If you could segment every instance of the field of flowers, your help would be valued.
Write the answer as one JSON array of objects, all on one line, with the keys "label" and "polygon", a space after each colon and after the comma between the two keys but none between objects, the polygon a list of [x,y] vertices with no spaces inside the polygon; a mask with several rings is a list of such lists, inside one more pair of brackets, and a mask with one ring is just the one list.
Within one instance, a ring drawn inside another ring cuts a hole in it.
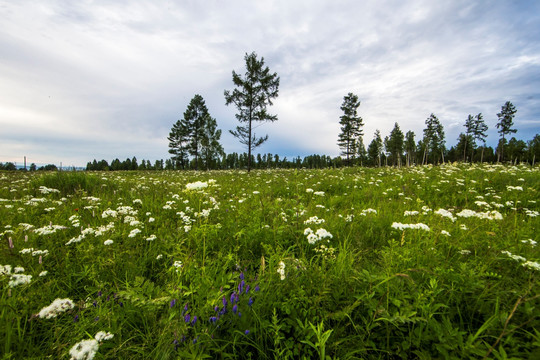
[{"label": "field of flowers", "polygon": [[540,359],[540,168],[456,164],[435,167],[293,170],[194,172],[130,172],[98,173],[64,172],[50,173],[0,172],[0,354],[2,359],[44,358],[65,359],[148,359],[206,358],[275,359],[499,358]]}]

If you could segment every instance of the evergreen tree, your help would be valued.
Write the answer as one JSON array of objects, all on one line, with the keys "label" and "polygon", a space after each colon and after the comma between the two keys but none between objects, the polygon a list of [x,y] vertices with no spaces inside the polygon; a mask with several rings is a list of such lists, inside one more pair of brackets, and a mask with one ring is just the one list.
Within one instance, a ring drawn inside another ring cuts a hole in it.
[{"label": "evergreen tree", "polygon": [[392,159],[392,162],[394,165],[401,166],[401,160],[403,152],[404,140],[404,135],[399,126],[397,122],[396,122],[394,127],[389,136],[387,143],[387,149]]},{"label": "evergreen tree", "polygon": [[415,161],[413,161],[416,150],[415,137],[415,135],[413,131],[408,131],[405,136],[405,144],[406,158],[406,162],[407,166],[409,166]]},{"label": "evergreen tree", "polygon": [[[469,114],[464,125],[466,129],[466,130],[463,141],[464,146],[463,147],[463,159],[464,163],[466,161],[466,157],[467,145],[470,144],[472,148],[474,146],[473,135],[475,124],[475,120],[473,116]],[[472,155],[471,157],[471,162],[472,160]],[[461,136],[460,134],[460,138],[461,140]]]},{"label": "evergreen tree", "polygon": [[348,93],[344,98],[343,104],[340,109],[345,113],[340,117],[341,131],[338,137],[338,144],[342,151],[341,155],[346,156],[346,164],[350,166],[350,158],[351,156],[353,161],[357,153],[357,146],[359,140],[363,134],[361,128],[363,125],[362,118],[358,115],[357,111],[361,101],[358,100],[358,96],[352,93]]},{"label": "evergreen tree", "polygon": [[217,129],[217,121],[208,114],[207,114],[203,122],[201,142],[202,156],[207,170],[211,168],[211,163],[218,160],[221,155],[225,154],[223,148],[219,142],[221,135],[222,131],[219,129]]},{"label": "evergreen tree", "polygon": [[237,126],[235,131],[230,130],[230,134],[239,139],[240,143],[247,146],[248,150],[248,159],[247,163],[248,173],[251,169],[251,154],[252,150],[261,145],[268,139],[268,135],[261,137],[257,137],[253,131],[253,122],[273,122],[278,120],[277,115],[272,115],[268,113],[266,109],[268,105],[273,105],[272,100],[278,96],[279,78],[276,73],[270,74],[269,68],[264,66],[264,57],[258,60],[255,51],[250,54],[245,53],[246,72],[243,78],[234,71],[232,73],[233,83],[236,88],[232,91],[225,90],[224,94],[227,105],[234,104],[238,110],[236,117],[240,123],[244,123],[247,125]]},{"label": "evergreen tree", "polygon": [[[173,155],[172,158],[176,165],[176,168],[180,168],[185,169],[188,163],[188,144],[190,139],[189,136],[189,127],[185,120],[178,120],[173,126],[170,133],[168,138],[169,142],[169,153]],[[156,160],[155,170],[160,170],[158,161]]]},{"label": "evergreen tree", "polygon": [[184,123],[186,124],[188,131],[188,139],[187,147],[188,153],[194,157],[195,169],[198,169],[199,159],[202,149],[202,144],[204,135],[205,122],[214,120],[210,116],[204,100],[202,96],[197,93],[190,102],[184,114]]},{"label": "evergreen tree", "polygon": [[357,147],[357,154],[360,164],[360,166],[362,166],[367,157],[367,152],[363,142],[363,137],[359,137],[358,140]]},{"label": "evergreen tree", "polygon": [[443,127],[438,118],[432,113],[425,121],[426,127],[423,131],[424,135],[424,141],[425,145],[424,154],[424,159],[427,159],[426,155],[432,155],[434,159],[433,160],[434,163],[438,162],[438,154],[441,154],[443,164],[444,162],[444,151],[445,135]]},{"label": "evergreen tree", "polygon": [[[483,158],[485,147],[486,142],[485,139],[487,136],[486,131],[488,130],[488,126],[484,123],[483,117],[481,113],[480,113],[474,117],[474,125],[472,131],[472,135],[474,143],[476,146],[476,141],[479,140],[483,142],[481,160],[481,162],[483,162]],[[471,162],[474,154],[474,151],[471,156]]]},{"label": "evergreen tree", "polygon": [[[495,125],[499,129],[498,132],[501,136],[502,144],[505,144],[505,135],[512,133],[516,133],[517,131],[516,129],[512,129],[513,123],[513,119],[517,111],[513,104],[509,100],[501,107],[501,112],[497,114],[499,122]],[[504,146],[502,146],[498,149],[500,156],[500,161],[504,161]]]},{"label": "evergreen tree", "polygon": [[383,149],[383,142],[379,130],[376,130],[375,135],[374,133],[374,138],[370,144],[369,144],[367,152],[370,159],[380,167],[381,165],[381,156]]}]

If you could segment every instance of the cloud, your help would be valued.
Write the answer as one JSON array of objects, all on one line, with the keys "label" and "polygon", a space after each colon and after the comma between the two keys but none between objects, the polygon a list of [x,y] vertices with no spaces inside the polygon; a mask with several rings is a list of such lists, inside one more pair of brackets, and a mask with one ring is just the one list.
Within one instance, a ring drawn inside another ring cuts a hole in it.
[{"label": "cloud", "polygon": [[538,3],[493,2],[371,1],[276,1],[268,3],[232,0],[225,6],[219,1],[170,3],[143,1],[88,2],[44,1],[39,3],[0,1],[3,17],[0,27],[2,54],[0,61],[0,161],[12,161],[36,154],[46,162],[69,161],[81,166],[95,157],[109,159],[131,157],[150,159],[168,158],[167,136],[173,123],[181,117],[192,97],[197,93],[203,96],[211,113],[223,131],[222,142],[227,152],[245,150],[227,131],[236,127],[235,109],[224,105],[223,90],[232,88],[231,71],[244,72],[244,54],[255,50],[281,79],[280,95],[269,111],[278,115],[280,121],[259,127],[260,134],[269,133],[270,139],[259,151],[291,156],[322,153],[334,156],[340,152],[336,144],[339,127],[340,105],[347,92],[357,93],[362,101],[359,111],[364,120],[364,144],[368,145],[376,128],[386,136],[397,121],[403,131],[413,130],[420,138],[426,117],[433,111],[445,126],[448,145],[453,145],[468,114],[482,113],[490,126],[488,144],[497,144],[496,114],[508,99],[519,109],[515,121],[519,136],[529,139],[540,130],[540,16]]}]

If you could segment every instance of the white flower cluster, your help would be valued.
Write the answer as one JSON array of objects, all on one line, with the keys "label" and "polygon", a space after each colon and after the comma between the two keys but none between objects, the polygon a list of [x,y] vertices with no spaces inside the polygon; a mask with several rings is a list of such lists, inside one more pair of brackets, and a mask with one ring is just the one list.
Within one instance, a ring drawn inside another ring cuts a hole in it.
[{"label": "white flower cluster", "polygon": [[8,286],[13,288],[13,287],[30,283],[32,278],[32,275],[17,274],[12,274]]},{"label": "white flower cluster", "polygon": [[285,279],[285,263],[282,261],[280,261],[279,265],[278,263],[278,267],[277,271],[279,275],[280,273],[280,279],[283,280]]},{"label": "white flower cluster", "polygon": [[204,182],[198,181],[197,182],[191,183],[186,184],[186,189],[189,190],[201,190],[208,187],[208,182]]},{"label": "white flower cluster", "polygon": [[460,212],[456,214],[456,216],[465,218],[474,217],[482,219],[493,220],[501,220],[503,219],[502,214],[495,210],[486,212],[476,212],[472,210],[466,209],[465,209]]},{"label": "white flower cluster", "polygon": [[60,190],[52,188],[48,188],[44,186],[40,186],[38,190],[43,194],[55,193],[59,193],[60,191]]},{"label": "white flower cluster", "polygon": [[96,334],[94,339],[83,340],[76,344],[70,349],[69,353],[71,356],[71,360],[92,360],[95,356],[99,348],[99,344],[103,341],[112,339],[114,335],[110,333],[101,331]]},{"label": "white flower cluster", "polygon": [[537,262],[531,261],[521,256],[512,254],[508,251],[504,250],[500,252],[514,260],[522,263],[521,265],[530,269],[540,271],[540,264]]},{"label": "white flower cluster", "polygon": [[404,216],[414,216],[419,215],[419,212],[417,211],[404,211]]},{"label": "white flower cluster", "polygon": [[456,219],[453,214],[449,211],[441,208],[434,212],[434,214],[440,215],[440,216],[449,218],[452,222],[455,222]]},{"label": "white flower cluster", "polygon": [[532,246],[536,246],[537,242],[531,239],[526,239],[528,240],[521,240],[522,243],[528,244]]},{"label": "white flower cluster", "polygon": [[304,231],[304,235],[307,236],[308,243],[310,244],[314,244],[319,241],[325,239],[329,239],[333,238],[333,235],[323,228],[318,229],[315,233],[311,228],[306,228]]},{"label": "white flower cluster", "polygon": [[430,231],[430,229],[428,225],[422,223],[412,224],[404,224],[396,222],[395,222],[390,226],[393,228],[398,230],[413,229],[418,229],[426,231]]},{"label": "white flower cluster", "polygon": [[321,224],[325,222],[325,220],[324,219],[320,219],[316,216],[313,216],[308,219],[304,221],[304,224]]},{"label": "white flower cluster", "polygon": [[69,298],[63,299],[57,298],[48,306],[42,308],[38,314],[38,317],[48,319],[57,317],[60,314],[74,308],[74,304],[72,300],[68,299]]},{"label": "white flower cluster", "polygon": [[523,191],[523,190],[522,186],[513,186],[507,185],[507,190],[510,191],[514,190],[519,191]]},{"label": "white flower cluster", "polygon": [[58,230],[63,230],[67,228],[64,226],[58,225],[54,225],[50,224],[52,225],[44,226],[45,227],[35,229],[34,232],[35,233],[39,235],[49,235],[54,233]]},{"label": "white flower cluster", "polygon": [[314,194],[314,195],[323,197],[324,195],[325,197],[325,193],[322,191],[317,191],[312,193]]},{"label": "white flower cluster", "polygon": [[367,209],[365,209],[361,211],[360,215],[362,216],[366,216],[371,213],[376,214],[377,214],[377,210],[369,208]]}]

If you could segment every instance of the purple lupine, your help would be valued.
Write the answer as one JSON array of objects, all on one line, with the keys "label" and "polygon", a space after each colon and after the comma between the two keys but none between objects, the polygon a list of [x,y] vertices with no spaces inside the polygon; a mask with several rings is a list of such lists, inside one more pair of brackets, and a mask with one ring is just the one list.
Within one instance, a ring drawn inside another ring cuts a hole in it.
[{"label": "purple lupine", "polygon": [[238,293],[240,294],[242,293],[245,286],[245,281],[243,280],[239,283],[238,288]]},{"label": "purple lupine", "polygon": [[173,308],[174,307],[176,303],[176,299],[174,299],[170,301],[170,308]]},{"label": "purple lupine", "polygon": [[257,292],[260,290],[258,283],[255,287],[254,291]]},{"label": "purple lupine", "polygon": [[191,325],[194,326],[196,324],[197,320],[197,316],[195,315],[192,320]]},{"label": "purple lupine", "polygon": [[246,287],[245,294],[248,294],[250,289],[250,285],[248,284]]},{"label": "purple lupine", "polygon": [[244,334],[245,332],[245,335],[248,335],[250,332],[250,330],[245,330]]},{"label": "purple lupine", "polygon": [[233,307],[232,311],[236,314],[238,310],[238,307],[236,303]]},{"label": "purple lupine", "polygon": [[209,321],[212,323],[216,323],[217,321],[217,317],[213,316],[209,318]]},{"label": "purple lupine", "polygon": [[186,314],[184,317],[184,319],[185,323],[189,323],[191,318],[190,314]]},{"label": "purple lupine", "polygon": [[78,322],[79,316],[80,315],[75,315],[74,320],[73,318],[73,322]]},{"label": "purple lupine", "polygon": [[224,308],[227,304],[227,301],[225,297],[224,298],[223,296],[222,301]]},{"label": "purple lupine", "polygon": [[251,307],[253,303],[254,302],[252,298],[250,296],[248,303],[249,306]]},{"label": "purple lupine", "polygon": [[102,290],[98,291],[97,296],[100,297],[102,296],[102,291],[100,291]]},{"label": "purple lupine", "polygon": [[186,303],[182,312],[182,315],[186,314],[186,313],[188,310],[188,304]]},{"label": "purple lupine", "polygon": [[244,275],[242,271],[239,276],[240,280],[244,280]]},{"label": "purple lupine", "polygon": [[236,297],[236,296],[235,292],[233,292],[230,297],[230,303],[233,304],[234,304]]},{"label": "purple lupine", "polygon": [[217,313],[219,311],[219,307],[217,305],[214,307],[214,311]]}]

